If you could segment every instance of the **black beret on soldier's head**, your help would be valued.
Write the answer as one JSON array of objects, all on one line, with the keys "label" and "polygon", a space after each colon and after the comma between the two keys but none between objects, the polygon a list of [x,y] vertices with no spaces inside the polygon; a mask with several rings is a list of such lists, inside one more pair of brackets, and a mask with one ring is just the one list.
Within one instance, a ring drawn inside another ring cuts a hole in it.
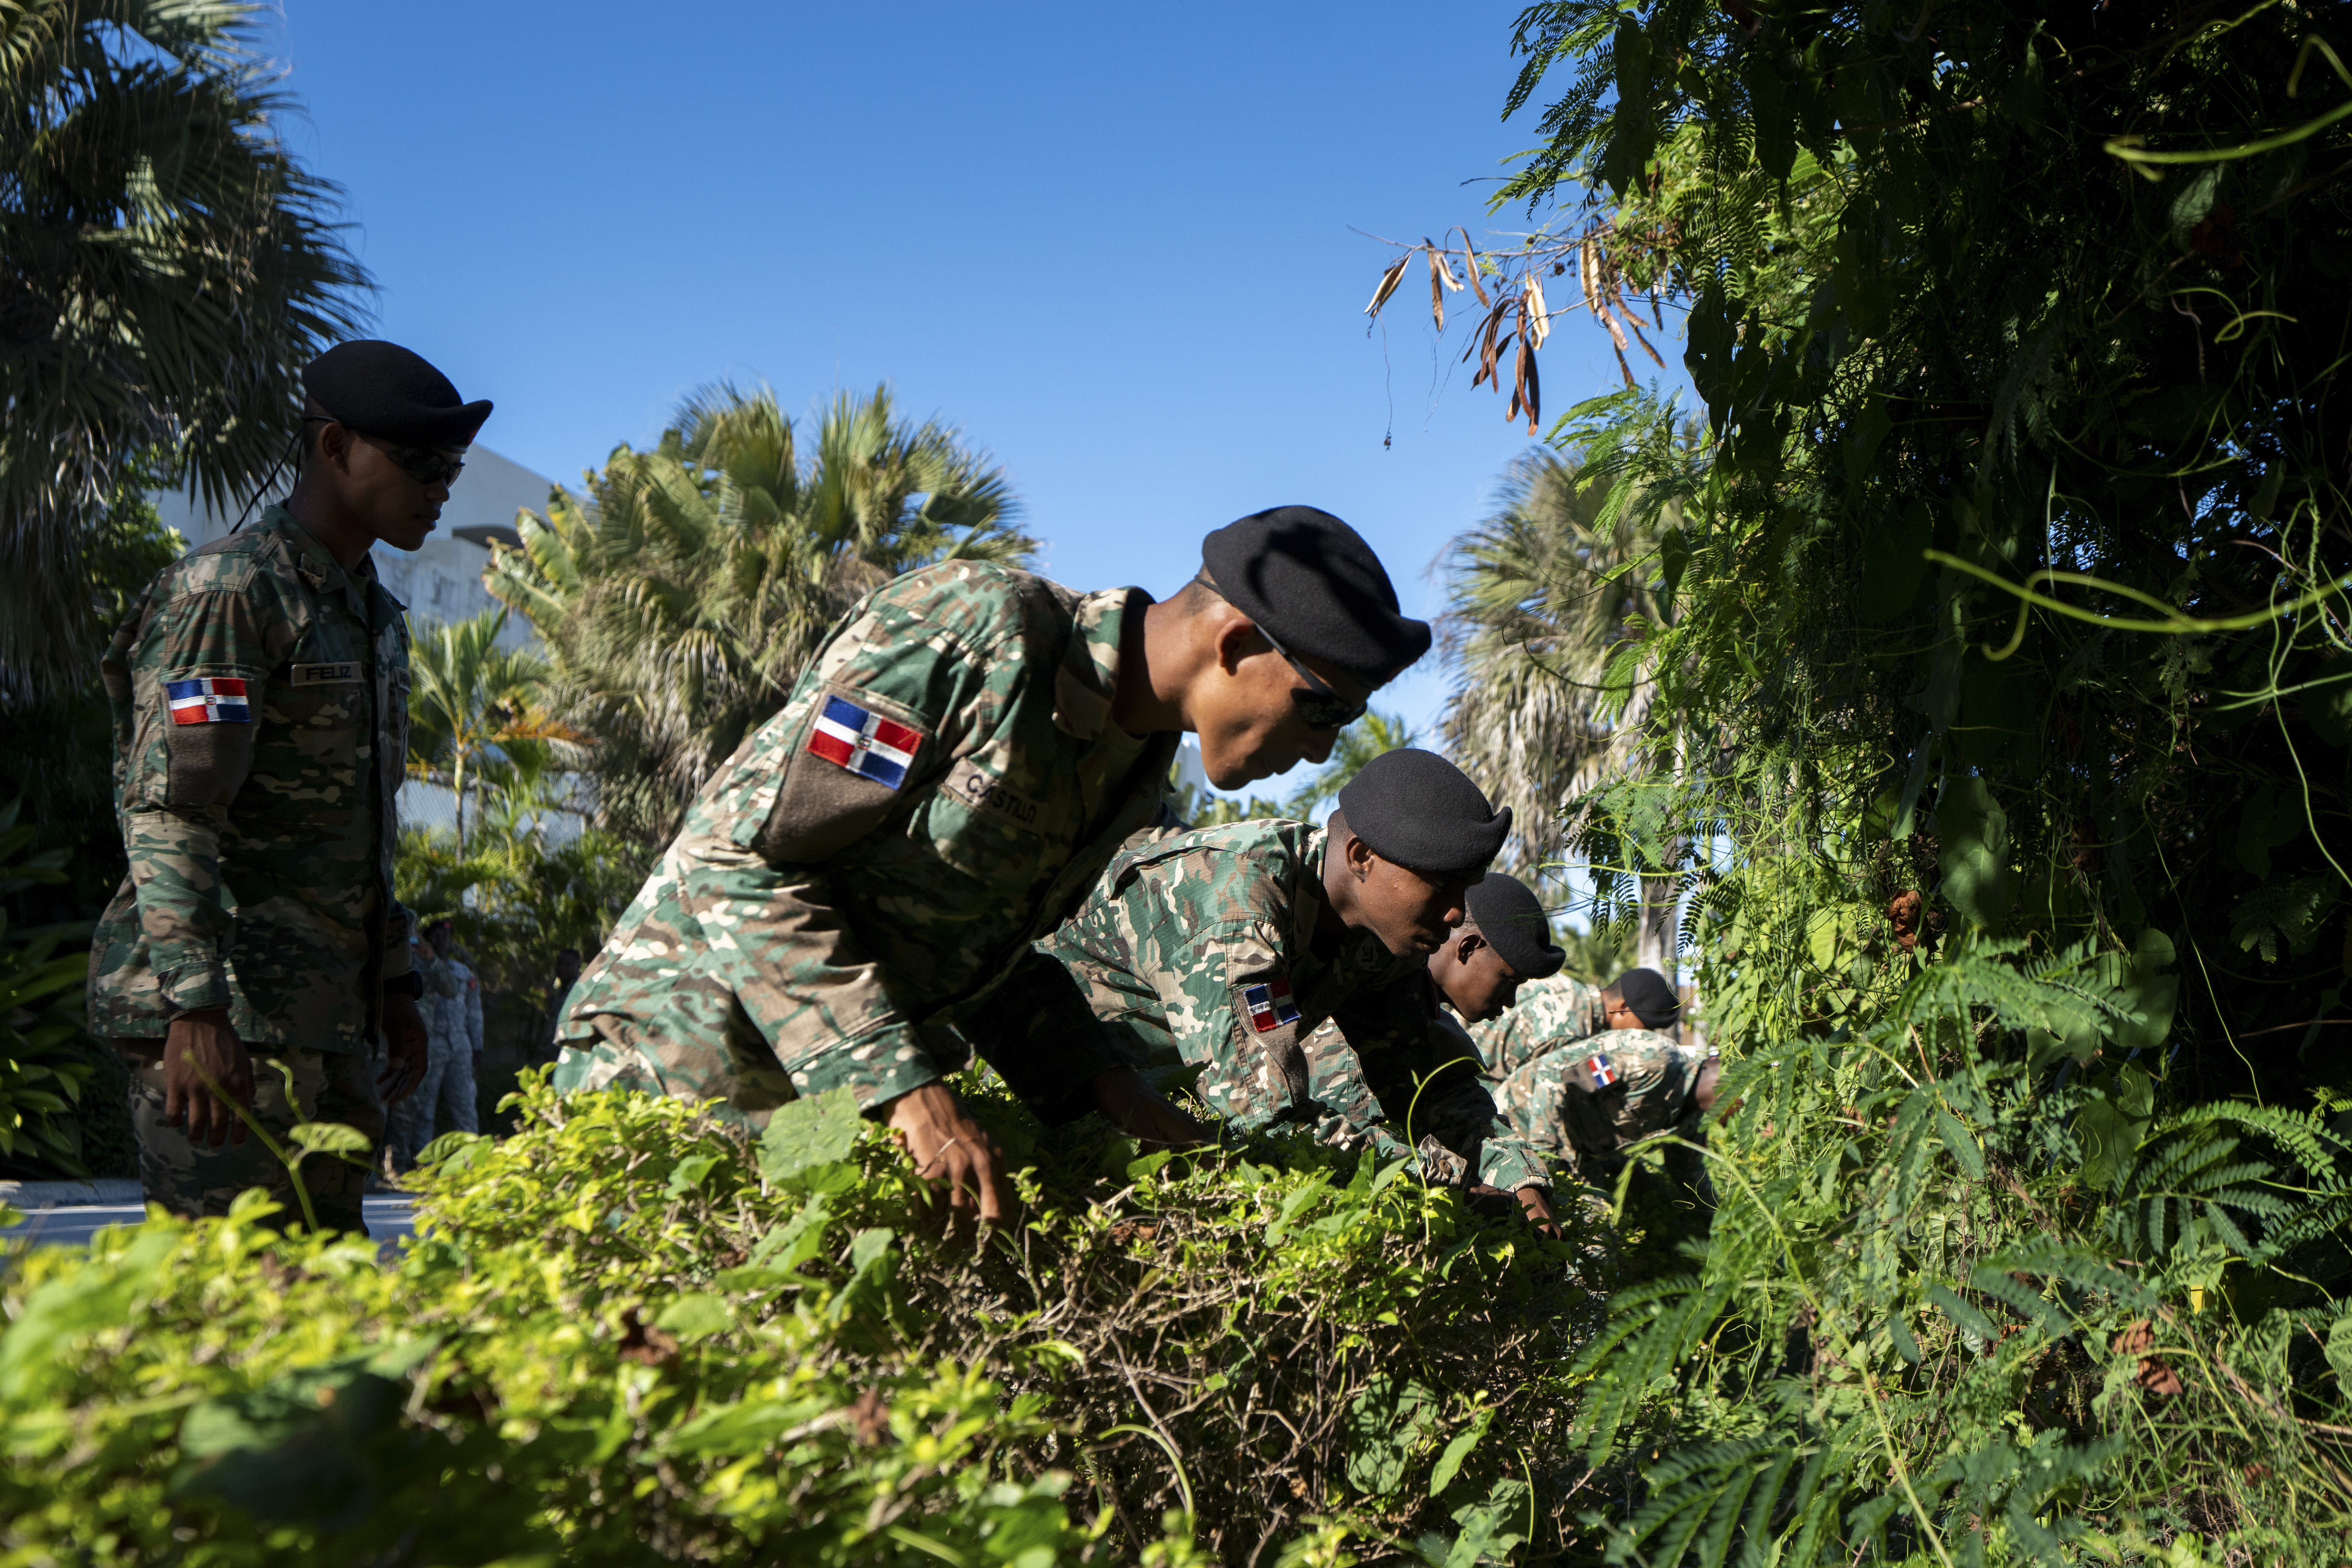
[{"label": "black beret on soldier's head", "polygon": [[1647,1029],[1661,1030],[1674,1026],[1679,1019],[1680,1001],[1673,987],[1659,972],[1647,968],[1634,968],[1621,975],[1611,987]]},{"label": "black beret on soldier's head", "polygon": [[421,356],[398,345],[379,340],[358,340],[337,344],[310,363],[300,374],[307,394],[317,408],[351,429],[404,446],[460,450],[469,446],[494,406],[489,400],[464,401],[449,380]]},{"label": "black beret on soldier's head", "polygon": [[1337,796],[1349,830],[1383,858],[1432,877],[1479,873],[1500,849],[1510,829],[1511,808],[1495,811],[1480,789],[1453,763],[1425,750],[1401,747],[1373,757]]},{"label": "black beret on soldier's head", "polygon": [[1376,687],[1427,653],[1433,638],[1428,624],[1403,616],[1390,578],[1371,548],[1353,529],[1334,515],[1308,506],[1286,506],[1247,516],[1209,534],[1202,544],[1203,564],[1218,595],[1265,629],[1291,653],[1318,658]]},{"label": "black beret on soldier's head", "polygon": [[1466,891],[1467,913],[1481,936],[1518,977],[1528,979],[1545,978],[1558,972],[1565,961],[1565,952],[1552,943],[1546,914],[1537,895],[1518,879],[1503,872],[1491,872]]}]

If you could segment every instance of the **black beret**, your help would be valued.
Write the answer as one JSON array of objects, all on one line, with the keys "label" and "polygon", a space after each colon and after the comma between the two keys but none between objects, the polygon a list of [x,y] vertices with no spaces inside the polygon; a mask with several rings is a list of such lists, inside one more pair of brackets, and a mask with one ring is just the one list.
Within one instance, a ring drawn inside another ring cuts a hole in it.
[{"label": "black beret", "polygon": [[399,345],[378,340],[357,340],[338,344],[311,361],[300,374],[309,397],[328,415],[353,430],[403,445],[460,449],[469,446],[494,406],[488,399],[465,403],[452,383],[424,358]]},{"label": "black beret", "polygon": [[1659,972],[1647,968],[1634,968],[1619,976],[1612,987],[1646,1029],[1660,1030],[1671,1027],[1678,1021],[1680,1001],[1673,987]]},{"label": "black beret", "polygon": [[1374,686],[1384,682],[1427,653],[1433,638],[1428,624],[1402,615],[1398,596],[1375,552],[1353,529],[1337,517],[1313,507],[1287,506],[1251,515],[1210,533],[1202,543],[1202,561],[1219,594],[1295,653],[1318,657]]},{"label": "black beret", "polygon": [[1349,830],[1381,858],[1420,872],[1438,876],[1482,871],[1507,837],[1512,816],[1508,806],[1496,813],[1478,787],[1453,763],[1427,751],[1401,747],[1374,756],[1339,794],[1339,803]]},{"label": "black beret", "polygon": [[1543,978],[1557,973],[1565,961],[1565,952],[1552,944],[1546,913],[1537,895],[1518,879],[1503,872],[1491,872],[1467,890],[1467,913],[1484,939],[1516,973],[1523,978]]}]

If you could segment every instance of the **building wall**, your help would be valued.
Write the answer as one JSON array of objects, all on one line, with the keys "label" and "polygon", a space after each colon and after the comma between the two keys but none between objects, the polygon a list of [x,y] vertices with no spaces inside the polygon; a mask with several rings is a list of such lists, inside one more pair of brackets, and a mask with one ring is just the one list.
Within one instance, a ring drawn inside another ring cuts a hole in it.
[{"label": "building wall", "polygon": [[[408,553],[380,545],[373,553],[380,580],[417,622],[462,620],[499,606],[480,581],[490,562],[489,540],[520,544],[515,518],[522,507],[543,514],[553,485],[547,479],[478,444],[467,452],[465,469],[454,483],[438,525],[417,552]],[[163,524],[178,530],[193,549],[227,534],[236,519],[234,511],[225,517],[202,508],[189,493],[167,492],[153,497]],[[503,646],[519,646],[532,639],[528,624],[513,616],[500,637]]]}]

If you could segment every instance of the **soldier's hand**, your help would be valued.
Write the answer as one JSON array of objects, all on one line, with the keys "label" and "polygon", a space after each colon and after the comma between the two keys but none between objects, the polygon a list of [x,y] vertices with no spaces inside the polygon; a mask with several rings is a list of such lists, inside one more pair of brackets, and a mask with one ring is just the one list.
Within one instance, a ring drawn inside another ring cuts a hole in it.
[{"label": "soldier's hand", "polygon": [[1517,1195],[1528,1219],[1540,1236],[1552,1240],[1563,1239],[1561,1229],[1549,1205],[1549,1194],[1544,1187],[1533,1184],[1517,1189]]},{"label": "soldier's hand", "polygon": [[[975,1244],[987,1227],[1003,1224],[1012,1205],[1003,1173],[1004,1157],[989,1135],[966,1115],[946,1085],[934,1081],[888,1102],[887,1121],[909,1153],[919,1177],[933,1191],[933,1215],[949,1235],[973,1222]],[[937,1185],[947,1186],[944,1205],[937,1199]]]},{"label": "soldier's hand", "polygon": [[1090,1082],[1098,1107],[1116,1126],[1137,1140],[1140,1152],[1196,1147],[1208,1142],[1207,1129],[1165,1097],[1133,1068],[1116,1068],[1098,1074]]},{"label": "soldier's hand", "polygon": [[422,1083],[427,1068],[428,1036],[415,998],[402,993],[388,993],[383,996],[382,1020],[387,1048],[387,1067],[378,1079],[378,1087],[387,1108],[401,1103]]},{"label": "soldier's hand", "polygon": [[163,1060],[166,1124],[184,1128],[191,1143],[216,1148],[226,1142],[242,1145],[247,1140],[247,1127],[227,1101],[251,1108],[256,1095],[250,1056],[229,1022],[226,1007],[181,1012],[169,1022]]}]

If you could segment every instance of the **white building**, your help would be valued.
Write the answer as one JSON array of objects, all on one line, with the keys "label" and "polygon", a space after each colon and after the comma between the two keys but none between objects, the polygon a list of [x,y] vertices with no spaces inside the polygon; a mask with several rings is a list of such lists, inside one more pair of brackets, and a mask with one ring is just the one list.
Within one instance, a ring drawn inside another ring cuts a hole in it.
[{"label": "white building", "polygon": [[[380,582],[407,607],[414,621],[464,620],[498,605],[480,581],[490,562],[490,542],[520,544],[515,521],[520,508],[544,513],[552,487],[550,480],[478,443],[467,451],[464,470],[455,481],[438,525],[414,554],[381,546],[373,553]],[[193,548],[226,535],[236,521],[235,511],[225,517],[201,507],[191,494],[169,491],[154,498],[163,525],[176,529]],[[511,617],[500,638],[503,645],[515,646],[531,640],[531,627],[519,617]],[[254,512],[284,494],[281,489],[255,506]]]}]

